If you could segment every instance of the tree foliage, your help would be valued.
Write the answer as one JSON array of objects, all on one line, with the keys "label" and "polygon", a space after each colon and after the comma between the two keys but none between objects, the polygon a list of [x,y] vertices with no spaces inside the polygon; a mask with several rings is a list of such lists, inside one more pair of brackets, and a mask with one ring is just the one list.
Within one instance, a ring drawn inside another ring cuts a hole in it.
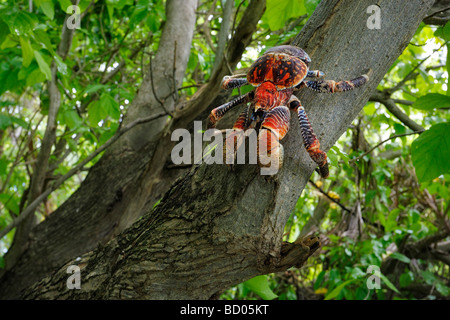
[{"label": "tree foliage", "polygon": [[[450,296],[450,202],[450,128],[449,124],[450,88],[448,81],[448,43],[450,39],[450,23],[440,26],[422,23],[402,55],[396,60],[359,116],[328,154],[331,164],[330,179],[321,180],[314,176],[299,199],[286,227],[285,239],[292,242],[311,233],[320,235],[323,247],[304,268],[254,278],[222,293],[221,299],[438,299]],[[70,0],[40,0],[36,1],[0,2],[0,230],[6,228],[26,208],[32,177],[37,170],[46,170],[45,189],[113,137],[136,94],[158,46],[166,20],[164,0],[81,0],[78,5],[82,19],[64,55],[61,50],[61,27],[71,16],[66,14]],[[183,83],[176,94],[187,101],[211,77],[218,48],[220,30],[224,19],[231,19],[231,35],[249,2],[234,0],[231,18],[223,15],[226,1],[204,0],[197,8],[196,28]],[[266,48],[289,43],[297,35],[320,0],[267,0],[266,10],[238,67],[245,70]],[[36,214],[40,221],[44,220],[72,194],[84,179],[89,168],[99,160],[98,155],[55,191],[38,207]],[[49,87],[56,73],[61,102],[56,116],[56,136],[46,168],[36,167],[38,155],[44,143],[51,99]],[[367,286],[369,266],[380,266],[381,289],[370,290]],[[1,255],[6,253],[14,237],[14,229],[0,240]],[[4,267],[4,260],[0,256],[0,267]]]}]

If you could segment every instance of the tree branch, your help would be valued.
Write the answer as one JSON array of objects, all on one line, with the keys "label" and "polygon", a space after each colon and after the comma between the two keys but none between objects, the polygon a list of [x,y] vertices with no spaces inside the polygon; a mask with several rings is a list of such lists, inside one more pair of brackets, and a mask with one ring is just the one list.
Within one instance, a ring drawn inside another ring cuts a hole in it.
[{"label": "tree branch", "polygon": [[230,32],[230,27],[234,4],[234,0],[226,0],[223,8],[222,21],[218,37],[218,42],[216,50],[216,54],[213,68],[213,72],[215,72],[219,66],[222,59],[224,59],[224,54],[227,42]]},{"label": "tree branch", "polygon": [[425,129],[410,118],[397,106],[393,99],[390,98],[388,94],[384,92],[377,91],[372,94],[369,100],[372,101],[382,103],[386,108],[389,111],[399,120],[409,128],[415,132],[424,131]]}]

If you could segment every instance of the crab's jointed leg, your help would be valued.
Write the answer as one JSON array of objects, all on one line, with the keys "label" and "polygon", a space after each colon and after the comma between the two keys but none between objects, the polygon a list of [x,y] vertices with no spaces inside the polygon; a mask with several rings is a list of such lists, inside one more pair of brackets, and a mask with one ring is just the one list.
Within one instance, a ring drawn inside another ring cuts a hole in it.
[{"label": "crab's jointed leg", "polygon": [[325,73],[319,70],[309,70],[307,73],[306,77],[311,78],[323,78],[325,75]]},{"label": "crab's jointed leg", "polygon": [[[258,159],[261,160],[261,157],[268,156],[271,160],[275,160],[277,168],[281,168],[283,162],[284,152],[283,146],[279,142],[287,133],[289,129],[290,115],[290,110],[285,106],[277,106],[267,113],[261,125],[258,138]],[[259,162],[260,166],[272,166],[272,163],[265,163]]]},{"label": "crab's jointed leg", "polygon": [[245,85],[248,84],[247,77],[246,79],[246,74],[236,74],[238,75],[229,76],[225,76],[222,80],[221,85],[223,89],[232,89],[240,87]]},{"label": "crab's jointed leg", "polygon": [[309,81],[303,82],[297,87],[301,87],[305,86],[315,91],[323,93],[328,93],[343,92],[348,91],[361,86],[365,84],[370,78],[366,74],[351,80],[337,82],[333,80],[321,80],[315,81],[313,80]]},{"label": "crab's jointed leg", "polygon": [[[223,147],[224,163],[229,164],[233,163],[238,149],[242,144],[245,138],[243,132],[248,129],[249,125],[249,110],[250,106],[247,106],[240,114],[233,127],[233,131],[227,134]],[[231,149],[234,152],[230,152]]]},{"label": "crab's jointed leg", "polygon": [[212,110],[210,114],[209,119],[208,128],[214,128],[216,124],[225,114],[227,112],[232,108],[239,105],[249,102],[254,99],[254,92],[252,91],[248,93],[238,97],[237,98],[218,107]]},{"label": "crab's jointed leg", "polygon": [[320,143],[318,139],[314,133],[305,111],[303,107],[298,99],[295,95],[292,95],[289,105],[290,109],[294,110],[297,112],[300,124],[301,133],[303,138],[305,148],[314,162],[319,166],[319,173],[323,178],[327,178],[329,174],[329,171],[326,153],[320,150]]}]

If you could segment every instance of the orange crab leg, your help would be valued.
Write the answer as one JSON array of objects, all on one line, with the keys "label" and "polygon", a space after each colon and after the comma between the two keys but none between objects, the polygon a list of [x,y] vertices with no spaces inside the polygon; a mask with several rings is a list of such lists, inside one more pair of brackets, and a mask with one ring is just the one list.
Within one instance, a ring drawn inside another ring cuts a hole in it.
[{"label": "orange crab leg", "polygon": [[320,150],[320,143],[313,131],[312,127],[309,121],[305,111],[299,100],[293,95],[289,104],[291,109],[297,111],[300,125],[301,132],[305,147],[307,151],[312,159],[319,167],[319,173],[323,178],[327,178],[329,174],[329,171],[326,153]]},{"label": "orange crab leg", "polygon": [[[242,144],[245,138],[244,135],[244,131],[248,129],[249,123],[248,119],[249,117],[249,110],[250,106],[247,106],[241,113],[235,123],[233,127],[233,131],[228,133],[227,134],[223,148],[224,161],[226,164],[230,164],[234,163],[234,161],[237,151]],[[239,158],[238,161],[239,164]]]}]

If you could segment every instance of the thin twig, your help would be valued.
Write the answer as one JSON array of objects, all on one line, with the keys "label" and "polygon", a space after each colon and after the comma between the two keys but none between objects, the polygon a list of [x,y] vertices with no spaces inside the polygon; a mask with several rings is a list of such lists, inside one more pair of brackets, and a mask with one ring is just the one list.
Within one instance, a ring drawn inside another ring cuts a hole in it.
[{"label": "thin twig", "polygon": [[357,161],[364,157],[366,155],[370,153],[377,148],[386,142],[393,139],[400,137],[416,134],[419,134],[425,131],[426,130],[422,130],[420,131],[416,131],[408,133],[400,134],[395,135],[388,138],[382,141],[376,145],[366,152],[359,156],[355,158],[349,160],[349,163],[352,163]]},{"label": "thin twig", "polygon": [[196,84],[188,85],[181,87],[177,89],[179,91],[190,88],[195,87],[202,87],[202,86],[206,84],[204,83],[198,83]]},{"label": "thin twig", "polygon": [[172,96],[175,102],[177,102],[179,97],[178,96],[178,92],[176,82],[176,63],[177,45],[177,41],[175,41],[174,43],[174,47],[173,66],[173,73],[172,77],[173,81],[173,87],[174,87],[173,91]]},{"label": "thin twig", "polygon": [[352,213],[352,211],[351,210],[347,208],[338,201],[335,199],[329,196],[323,189],[318,186],[311,180],[309,180],[309,183],[313,185],[316,189],[324,195],[331,201],[335,203],[345,211]]},{"label": "thin twig", "polygon": [[237,17],[239,12],[242,5],[245,1],[246,0],[242,0],[239,4],[236,10],[235,15],[233,21],[231,32],[231,33],[234,37],[235,31],[235,26]]},{"label": "thin twig", "polygon": [[156,93],[156,89],[155,91],[153,80],[152,58],[150,55],[150,75],[151,85],[152,91],[154,96],[157,101],[166,112],[168,113],[164,106],[163,102],[159,99]]},{"label": "thin twig", "polygon": [[436,49],[428,56],[421,61],[405,76],[403,80],[402,80],[396,85],[392,88],[391,88],[384,90],[390,94],[400,89],[404,84],[415,76],[415,71],[428,59],[436,52],[443,48],[444,46],[448,44],[448,41],[445,41],[440,47]]}]

